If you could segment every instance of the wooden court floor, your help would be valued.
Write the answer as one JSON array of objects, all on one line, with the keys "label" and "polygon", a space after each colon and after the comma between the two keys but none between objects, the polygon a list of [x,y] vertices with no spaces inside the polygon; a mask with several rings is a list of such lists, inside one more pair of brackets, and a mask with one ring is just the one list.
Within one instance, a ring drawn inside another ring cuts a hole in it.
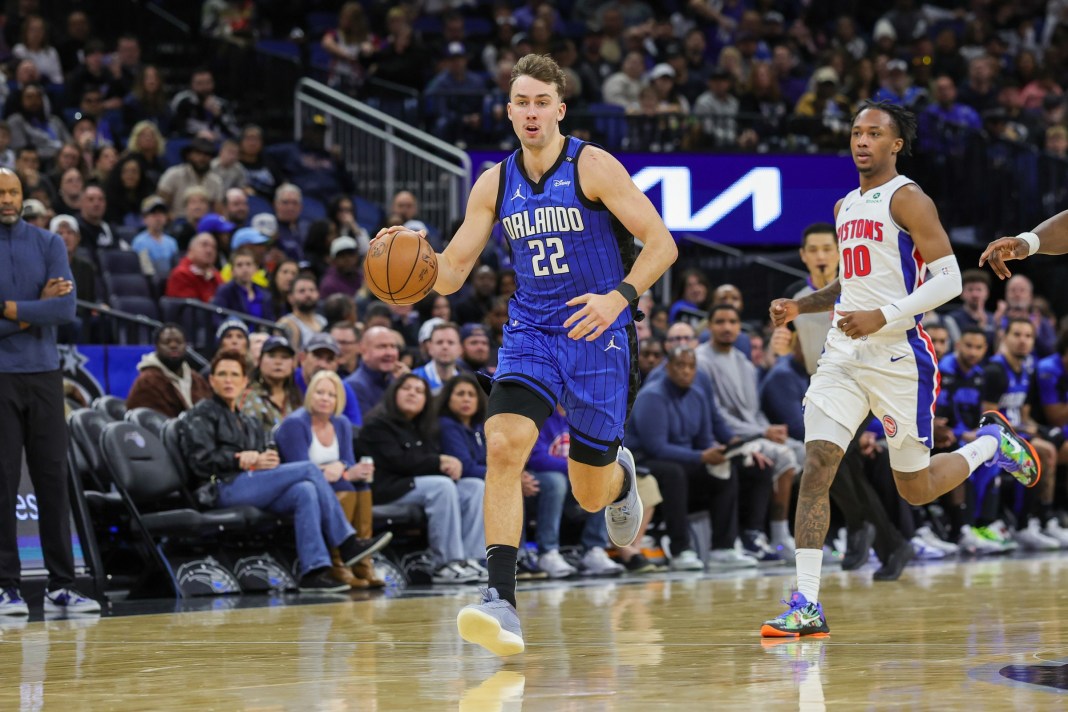
[{"label": "wooden court floor", "polygon": [[763,646],[757,632],[760,621],[778,612],[792,572],[704,575],[671,574],[640,578],[531,585],[521,592],[520,605],[528,647],[525,654],[503,661],[458,640],[454,623],[457,609],[472,599],[473,591],[411,591],[401,596],[358,599],[320,597],[316,605],[289,605],[285,599],[211,599],[192,602],[194,610],[158,614],[0,624],[0,710],[369,710],[531,711],[536,710],[850,710],[925,709],[1068,710],[1068,554],[1035,558],[969,561],[910,567],[898,583],[872,583],[869,570],[826,573],[821,594],[833,633],[828,640]]}]

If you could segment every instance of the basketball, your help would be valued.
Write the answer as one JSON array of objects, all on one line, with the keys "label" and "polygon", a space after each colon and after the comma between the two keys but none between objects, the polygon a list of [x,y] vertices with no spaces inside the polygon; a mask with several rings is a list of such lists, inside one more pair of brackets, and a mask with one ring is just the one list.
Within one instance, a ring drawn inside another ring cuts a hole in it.
[{"label": "basketball", "polygon": [[374,240],[364,263],[365,282],[374,295],[385,302],[401,305],[413,304],[419,301],[431,291],[436,281],[438,271],[436,254],[428,242],[418,232],[403,230]]}]

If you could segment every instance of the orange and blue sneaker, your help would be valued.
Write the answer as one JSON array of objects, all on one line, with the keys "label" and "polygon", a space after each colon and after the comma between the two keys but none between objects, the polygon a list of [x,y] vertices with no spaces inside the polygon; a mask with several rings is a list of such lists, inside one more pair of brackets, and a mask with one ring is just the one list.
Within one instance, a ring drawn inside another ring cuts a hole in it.
[{"label": "orange and blue sneaker", "polygon": [[829,628],[822,607],[819,603],[811,603],[798,591],[794,591],[789,601],[781,601],[789,606],[787,610],[776,618],[766,621],[761,628],[761,635],[765,638],[791,638],[812,637],[819,638],[829,636]]},{"label": "orange and blue sneaker", "polygon": [[986,464],[999,467],[1010,474],[1026,487],[1033,487],[1039,482],[1041,475],[1040,461],[1032,444],[1018,434],[1006,418],[1000,412],[992,410],[983,413],[979,422],[980,427],[976,432],[976,436],[989,435],[998,439],[999,447],[995,457]]}]

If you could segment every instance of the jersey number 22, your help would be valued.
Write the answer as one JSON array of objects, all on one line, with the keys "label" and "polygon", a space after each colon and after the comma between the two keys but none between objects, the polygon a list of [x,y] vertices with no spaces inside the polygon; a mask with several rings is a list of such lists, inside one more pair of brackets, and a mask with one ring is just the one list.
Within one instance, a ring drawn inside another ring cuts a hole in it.
[{"label": "jersey number 22", "polygon": [[562,239],[557,237],[551,237],[544,240],[538,239],[531,240],[527,243],[535,253],[532,260],[533,273],[537,276],[547,276],[551,274],[564,274],[569,273],[569,266],[562,262],[564,255],[564,245]]}]

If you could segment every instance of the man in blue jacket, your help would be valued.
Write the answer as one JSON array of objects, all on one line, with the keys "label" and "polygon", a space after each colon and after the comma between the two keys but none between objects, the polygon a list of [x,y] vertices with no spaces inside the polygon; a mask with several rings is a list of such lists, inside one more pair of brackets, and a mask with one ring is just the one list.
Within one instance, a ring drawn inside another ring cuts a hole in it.
[{"label": "man in blue jacket", "polygon": [[31,225],[21,219],[23,197],[20,179],[9,169],[0,169],[0,263],[5,275],[0,282],[0,300],[3,308],[0,323],[0,433],[4,434],[4,447],[0,449],[0,615],[28,615],[28,608],[19,591],[21,571],[17,539],[16,496],[21,478],[23,447],[37,500],[41,545],[49,578],[44,603],[46,612],[99,612],[100,605],[74,589],[75,577],[70,527],[70,510],[66,456],[68,443],[64,412],[63,382],[56,342],[57,327],[74,321],[76,298],[64,241],[57,235]]}]

